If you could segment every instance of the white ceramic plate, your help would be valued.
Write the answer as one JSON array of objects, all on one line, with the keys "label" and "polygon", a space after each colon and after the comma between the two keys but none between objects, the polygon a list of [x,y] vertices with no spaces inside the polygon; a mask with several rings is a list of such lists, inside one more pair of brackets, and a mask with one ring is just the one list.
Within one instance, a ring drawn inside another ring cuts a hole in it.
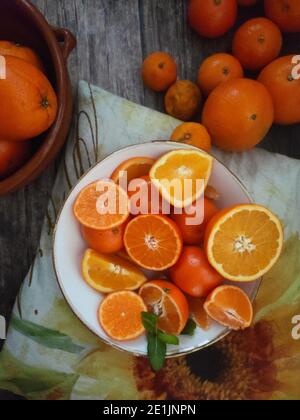
[{"label": "white ceramic plate", "polygon": [[[115,168],[124,161],[130,158],[141,156],[146,156],[156,158],[175,149],[190,148],[192,147],[170,142],[154,142],[129,147],[114,153],[95,166],[82,178],[69,195],[63,207],[57,223],[54,239],[54,264],[57,277],[63,293],[73,311],[88,328],[107,343],[116,348],[138,355],[147,355],[147,344],[144,335],[135,341],[119,342],[110,339],[105,333],[99,324],[97,317],[98,307],[104,296],[88,286],[82,278],[81,269],[81,263],[84,252],[87,247],[81,235],[79,226],[73,214],[73,204],[79,192],[89,184],[100,179],[109,177]],[[222,193],[219,204],[222,209],[232,205],[252,202],[251,198],[242,184],[225,166],[215,160],[211,179],[209,183]],[[228,329],[215,324],[206,332],[197,327],[194,337],[180,336],[180,346],[168,346],[168,356],[177,356],[192,352],[208,346],[221,339],[228,333]],[[241,285],[253,302],[260,285],[260,281]]]}]

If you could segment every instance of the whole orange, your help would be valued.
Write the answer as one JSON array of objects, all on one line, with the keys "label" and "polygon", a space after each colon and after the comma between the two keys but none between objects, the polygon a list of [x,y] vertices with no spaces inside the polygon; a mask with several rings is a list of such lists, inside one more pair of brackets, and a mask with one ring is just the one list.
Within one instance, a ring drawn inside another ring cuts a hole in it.
[{"label": "whole orange", "polygon": [[225,82],[225,81],[237,78],[241,78],[244,76],[244,72],[242,66],[238,60],[233,56],[229,54],[223,53],[219,53],[211,56],[206,59],[201,65],[198,72],[198,84],[202,92],[207,96],[221,83]]},{"label": "whole orange", "polygon": [[175,266],[171,268],[170,273],[172,281],[185,293],[191,296],[204,298],[208,296],[214,289],[222,284],[223,279],[210,264],[203,250],[197,247],[184,247],[181,255]]},{"label": "whole orange", "polygon": [[244,151],[252,148],[260,142],[265,136],[273,124],[274,118],[274,111],[273,102],[270,94],[263,84],[253,80],[247,79],[236,79],[224,83],[218,86],[211,94],[207,100],[203,112],[203,123],[207,128],[211,136],[214,144],[221,149],[227,151]]},{"label": "whole orange", "polygon": [[0,180],[12,174],[18,169],[28,160],[31,155],[31,146],[30,142],[22,142],[22,143],[7,141],[0,141]]},{"label": "whole orange", "polygon": [[265,12],[266,16],[278,25],[280,29],[284,32],[290,32],[294,33],[296,32],[300,32],[300,4],[299,0],[265,0]]},{"label": "whole orange", "polygon": [[265,68],[263,69],[258,78],[259,82],[265,85],[272,97],[274,105],[275,115],[275,123],[285,125],[300,123],[300,78],[293,78],[293,69],[296,65],[292,63],[293,56],[285,56],[279,58],[271,63]]},{"label": "whole orange", "polygon": [[167,90],[177,79],[177,66],[175,61],[171,55],[167,53],[163,52],[154,52],[147,57],[144,62],[142,68],[142,76],[143,80],[147,87],[153,90],[158,92]]},{"label": "whole orange", "polygon": [[247,21],[239,28],[235,34],[233,41],[233,54],[238,59],[245,69],[253,71],[260,70],[276,58],[277,58],[281,50],[283,41],[281,32],[278,26],[270,20],[265,18],[255,18]]},{"label": "whole orange", "polygon": [[211,138],[206,128],[202,124],[191,122],[186,122],[179,125],[173,132],[171,136],[171,141],[183,143],[197,147],[208,152],[211,150]]},{"label": "whole orange", "polygon": [[129,190],[132,186],[133,191],[128,190],[128,196],[130,200],[131,212],[134,216],[145,214],[163,214],[163,200],[161,196],[157,193],[157,203],[152,195],[153,190],[157,191],[153,186],[149,175],[143,176],[132,180],[129,186]]},{"label": "whole orange", "polygon": [[0,137],[10,141],[23,141],[37,136],[48,129],[53,123],[57,114],[57,97],[50,83],[44,74],[34,66],[21,59],[10,56],[6,56],[6,79],[0,79],[0,98],[2,104],[0,108]]},{"label": "whole orange", "polygon": [[237,18],[237,0],[190,0],[188,8],[188,19],[191,27],[201,35],[210,38],[216,38],[225,34],[234,24]]},{"label": "whole orange", "polygon": [[189,214],[185,211],[181,214],[177,214],[173,213],[172,218],[175,222],[179,228],[182,234],[184,245],[200,245],[204,235],[206,227],[209,222],[219,211],[215,203],[211,200],[207,198],[204,198],[204,218],[202,224],[192,225],[188,224],[188,219],[195,217],[197,211],[195,210]]},{"label": "whole orange", "polygon": [[186,80],[179,80],[171,86],[166,94],[165,99],[165,104],[166,112],[170,115],[181,120],[186,121],[190,120],[197,112],[199,110],[202,96],[200,90],[196,84],[190,81]]},{"label": "whole orange", "polygon": [[85,240],[89,246],[91,248],[95,251],[105,254],[110,254],[115,253],[121,251],[124,247],[123,239],[125,230],[127,222],[119,226],[111,229],[101,231],[90,228],[83,226],[81,228],[82,235]]},{"label": "whole orange", "polygon": [[0,55],[4,55],[5,56],[7,55],[16,57],[25,60],[25,61],[30,63],[38,68],[39,70],[44,71],[44,67],[40,59],[36,53],[32,49],[19,44],[8,41],[1,41],[0,39]]}]

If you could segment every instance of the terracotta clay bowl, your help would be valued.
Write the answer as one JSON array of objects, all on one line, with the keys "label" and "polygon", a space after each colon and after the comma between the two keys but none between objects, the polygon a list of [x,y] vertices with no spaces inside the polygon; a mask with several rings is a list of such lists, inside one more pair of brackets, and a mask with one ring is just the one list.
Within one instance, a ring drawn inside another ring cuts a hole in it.
[{"label": "terracotta clay bowl", "polygon": [[47,76],[55,89],[58,99],[58,114],[56,120],[50,129],[37,138],[31,141],[35,151],[31,159],[20,169],[8,178],[0,181],[0,197],[24,187],[40,175],[58,154],[66,140],[72,119],[72,90],[66,63],[69,55],[76,45],[76,40],[73,34],[66,29],[51,27],[40,12],[28,0],[0,0],[0,39],[16,42],[33,48],[43,61]]}]

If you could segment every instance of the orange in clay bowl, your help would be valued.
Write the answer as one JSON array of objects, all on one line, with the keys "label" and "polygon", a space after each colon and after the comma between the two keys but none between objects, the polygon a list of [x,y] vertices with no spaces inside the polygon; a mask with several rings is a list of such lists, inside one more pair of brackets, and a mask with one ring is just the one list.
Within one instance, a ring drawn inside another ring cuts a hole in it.
[{"label": "orange in clay bowl", "polygon": [[0,197],[13,192],[27,185],[40,175],[55,158],[66,141],[72,118],[72,90],[67,67],[67,59],[76,45],[76,40],[73,34],[66,29],[51,27],[40,12],[28,0],[0,0],[0,40],[11,41],[32,48],[39,56],[45,69],[45,73],[56,93],[58,102],[58,109],[56,119],[52,126],[45,132],[31,141],[34,152],[30,160],[20,169],[8,177],[0,181]]}]

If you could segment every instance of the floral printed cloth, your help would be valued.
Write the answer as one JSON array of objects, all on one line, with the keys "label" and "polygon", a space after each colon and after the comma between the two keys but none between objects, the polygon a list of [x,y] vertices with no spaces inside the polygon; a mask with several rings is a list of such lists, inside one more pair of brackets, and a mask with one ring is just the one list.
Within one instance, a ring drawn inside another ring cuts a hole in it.
[{"label": "floral printed cloth", "polygon": [[277,265],[265,278],[255,305],[256,314],[254,326],[245,332],[233,333],[214,346],[186,357],[168,360],[165,368],[156,375],[152,372],[146,359],[134,357],[110,348],[89,332],[73,314],[60,292],[53,269],[52,260],[52,234],[58,212],[70,188],[89,167],[114,151],[128,145],[169,138],[178,121],[167,116],[127,101],[81,81],[79,89],[79,108],[77,128],[67,147],[58,172],[57,179],[49,205],[41,238],[39,251],[17,299],[6,343],[0,357],[0,387],[31,399],[274,399],[300,399],[300,341],[292,337],[293,318],[300,313],[300,162],[258,149],[242,154],[227,154],[215,151],[216,156],[240,177],[257,202],[270,208],[279,215],[285,227],[285,245],[283,254]]}]

